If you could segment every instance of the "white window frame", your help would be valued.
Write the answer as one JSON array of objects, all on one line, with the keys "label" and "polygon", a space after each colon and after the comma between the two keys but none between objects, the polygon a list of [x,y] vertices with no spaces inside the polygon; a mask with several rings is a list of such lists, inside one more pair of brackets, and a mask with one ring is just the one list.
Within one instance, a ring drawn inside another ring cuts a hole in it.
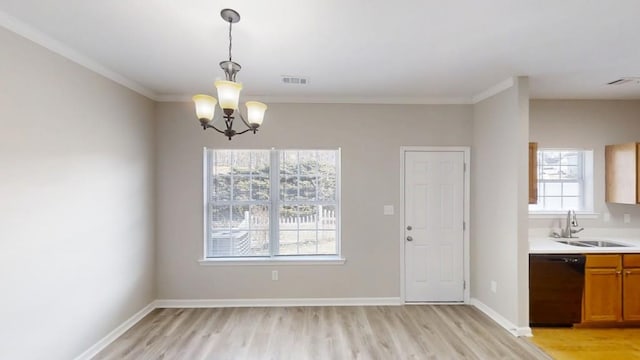
[{"label": "white window frame", "polygon": [[[582,181],[580,182],[582,189],[582,195],[579,201],[583,202],[583,209],[574,209],[576,213],[581,215],[582,218],[597,218],[598,214],[594,212],[594,151],[591,149],[575,148],[539,148],[536,155],[538,158],[538,165],[536,169],[538,173],[537,179],[538,183],[538,191],[540,191],[540,183],[547,181],[541,179],[539,170],[541,166],[540,161],[541,152],[548,151],[556,151],[560,152],[577,151],[582,153]],[[529,218],[561,218],[566,215],[568,209],[560,210],[553,210],[545,209],[535,210],[531,208],[536,205],[529,204]],[[548,183],[564,183],[560,180],[549,180]]]},{"label": "white window frame", "polygon": [[[344,264],[347,260],[342,256],[341,249],[341,148],[323,149],[319,148],[309,149],[269,149],[270,155],[270,195],[269,204],[270,219],[278,219],[281,201],[279,192],[280,188],[280,151],[303,151],[326,150],[336,151],[337,158],[336,165],[336,199],[335,203],[336,239],[336,254],[326,255],[322,254],[306,255],[277,255],[276,251],[279,241],[279,225],[276,220],[275,224],[270,220],[269,232],[270,240],[270,254],[266,256],[224,257],[206,258],[209,223],[209,180],[210,173],[207,171],[209,167],[207,153],[208,149],[204,146],[203,151],[203,241],[202,258],[197,261],[202,265],[326,265],[337,265]],[[329,203],[327,201],[301,201],[301,203],[312,205],[324,205]],[[265,149],[228,149],[234,151],[260,151]]]}]

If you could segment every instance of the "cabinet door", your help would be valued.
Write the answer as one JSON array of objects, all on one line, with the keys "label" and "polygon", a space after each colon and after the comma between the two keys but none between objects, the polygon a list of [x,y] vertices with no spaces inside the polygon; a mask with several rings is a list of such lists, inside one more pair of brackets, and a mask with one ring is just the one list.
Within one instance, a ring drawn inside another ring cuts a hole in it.
[{"label": "cabinet door", "polygon": [[623,317],[625,321],[640,321],[640,268],[628,268],[623,270],[624,275],[623,278]]},{"label": "cabinet door", "polygon": [[537,161],[537,143],[530,142],[529,145],[529,204],[536,204],[538,196]]},{"label": "cabinet door", "polygon": [[620,321],[622,315],[621,306],[622,282],[621,271],[616,268],[586,268],[585,274],[584,322],[611,321]]},{"label": "cabinet door", "polygon": [[635,178],[638,176],[637,164],[638,165],[638,143],[628,143],[626,144],[609,145],[605,146],[605,202],[612,203],[635,204],[638,202],[638,193],[637,195],[638,185]]}]

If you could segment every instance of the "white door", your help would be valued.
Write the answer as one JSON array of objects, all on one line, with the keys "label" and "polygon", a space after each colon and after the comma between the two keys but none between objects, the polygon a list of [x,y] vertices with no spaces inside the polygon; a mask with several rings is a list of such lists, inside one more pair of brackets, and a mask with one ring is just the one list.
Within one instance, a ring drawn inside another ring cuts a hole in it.
[{"label": "white door", "polygon": [[460,151],[405,151],[405,182],[404,186],[405,206],[404,232],[405,252],[405,302],[464,302],[464,231],[463,227],[464,215],[464,152]]}]

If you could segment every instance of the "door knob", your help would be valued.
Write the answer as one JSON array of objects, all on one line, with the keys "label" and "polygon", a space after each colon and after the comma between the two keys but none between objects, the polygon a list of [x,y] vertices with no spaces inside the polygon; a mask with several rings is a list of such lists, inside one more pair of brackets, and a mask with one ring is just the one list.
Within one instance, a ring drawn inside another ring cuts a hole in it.
[{"label": "door knob", "polygon": [[412,226],[408,225],[406,229],[409,231],[412,230]]},{"label": "door knob", "polygon": [[413,241],[413,240],[412,236],[407,236],[406,240],[409,241]]}]

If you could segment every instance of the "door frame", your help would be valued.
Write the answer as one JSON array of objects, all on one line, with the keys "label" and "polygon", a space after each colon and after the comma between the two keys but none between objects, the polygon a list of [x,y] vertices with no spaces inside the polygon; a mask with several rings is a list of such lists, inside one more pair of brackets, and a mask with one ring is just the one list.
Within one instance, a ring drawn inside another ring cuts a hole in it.
[{"label": "door frame", "polygon": [[465,170],[463,174],[464,178],[463,195],[463,220],[466,226],[463,232],[463,274],[465,286],[463,293],[463,303],[454,302],[453,304],[469,304],[470,300],[470,199],[470,147],[466,146],[400,146],[400,162],[401,166],[400,173],[400,244],[400,300],[402,304],[406,304],[405,261],[405,241],[404,237],[405,231],[404,227],[405,219],[405,153],[410,151],[431,152],[462,152],[464,155]]}]

